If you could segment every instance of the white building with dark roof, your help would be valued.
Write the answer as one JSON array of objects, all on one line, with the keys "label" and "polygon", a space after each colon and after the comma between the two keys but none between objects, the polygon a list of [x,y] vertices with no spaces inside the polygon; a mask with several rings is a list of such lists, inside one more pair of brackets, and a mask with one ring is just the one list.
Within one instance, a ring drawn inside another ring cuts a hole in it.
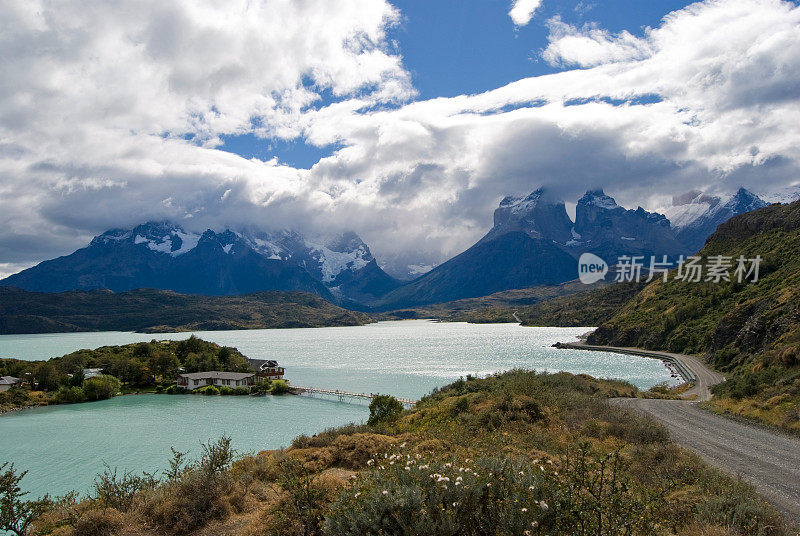
[{"label": "white building with dark roof", "polygon": [[17,386],[17,387],[22,385],[23,381],[22,379],[11,376],[2,376],[0,379],[0,392],[4,392],[7,391],[13,387]]},{"label": "white building with dark roof", "polygon": [[187,373],[178,375],[177,385],[190,391],[196,389],[211,385],[218,387],[226,386],[231,388],[242,387],[250,389],[257,383],[261,383],[263,379],[253,372],[243,373],[235,372],[210,371],[206,372]]},{"label": "white building with dark roof", "polygon": [[252,370],[253,370],[260,376],[270,380],[282,379],[284,375],[284,368],[279,366],[277,361],[273,360],[257,359],[247,358],[248,362]]}]

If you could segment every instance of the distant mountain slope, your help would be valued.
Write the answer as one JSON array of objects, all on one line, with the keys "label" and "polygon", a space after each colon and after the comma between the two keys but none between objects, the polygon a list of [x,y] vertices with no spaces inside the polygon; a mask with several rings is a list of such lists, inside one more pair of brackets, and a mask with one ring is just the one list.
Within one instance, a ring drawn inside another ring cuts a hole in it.
[{"label": "distant mountain slope", "polygon": [[538,189],[525,197],[505,197],[495,211],[493,228],[472,247],[415,280],[389,293],[375,305],[382,309],[397,309],[481,296],[501,291],[543,285],[558,284],[578,278],[577,260],[581,254],[588,251],[601,256],[610,264],[616,264],[618,257],[624,255],[666,255],[674,257],[688,251],[675,237],[665,216],[641,209],[627,211],[601,190],[589,191],[578,201],[575,224],[568,218],[564,203],[543,189]]},{"label": "distant mountain slope", "polygon": [[769,204],[747,189],[740,188],[735,194],[725,199],[696,192],[674,198],[672,207],[665,211],[666,215],[670,220],[675,231],[677,239],[682,243],[693,253],[701,249],[706,240],[717,228],[721,224],[735,216],[765,207]]},{"label": "distant mountain slope", "polygon": [[264,292],[239,296],[205,296],[178,294],[171,291],[144,289],[116,294],[108,290],[74,291],[54,294],[31,292],[9,287],[0,287],[0,334],[19,333],[50,333],[84,331],[149,331],[154,332],[177,331],[335,326],[359,325],[372,321],[367,315],[342,309],[315,295],[301,292]]},{"label": "distant mountain slope", "polygon": [[574,278],[577,273],[577,264],[574,258],[551,242],[543,239],[536,239],[521,231],[511,231],[488,241],[481,241],[459,255],[440,265],[421,277],[387,294],[377,305],[386,309],[449,301],[458,299],[483,296],[504,290],[547,284],[556,284]]},{"label": "distant mountain slope", "polygon": [[773,205],[735,217],[719,226],[700,253],[705,258],[716,255],[751,258],[759,255],[763,258],[758,281],[754,283],[669,281],[652,283],[627,303],[589,338],[591,343],[641,347],[704,355],[713,366],[729,375],[728,381],[716,387],[717,407],[737,412],[800,432],[800,281],[800,201],[789,205]]},{"label": "distant mountain slope", "polygon": [[44,262],[0,281],[0,285],[8,285],[39,292],[56,292],[104,288],[119,292],[140,288],[155,288],[193,294],[216,295],[234,295],[270,290],[311,292],[329,300],[354,299],[366,304],[400,284],[378,268],[367,246],[354,232],[335,236],[325,241],[312,241],[295,232],[287,231],[271,234],[250,231],[236,232],[229,230],[217,233],[209,229],[200,235],[186,232],[179,226],[168,223],[149,222],[129,230],[117,229],[108,231],[92,240],[89,246],[66,256]]}]

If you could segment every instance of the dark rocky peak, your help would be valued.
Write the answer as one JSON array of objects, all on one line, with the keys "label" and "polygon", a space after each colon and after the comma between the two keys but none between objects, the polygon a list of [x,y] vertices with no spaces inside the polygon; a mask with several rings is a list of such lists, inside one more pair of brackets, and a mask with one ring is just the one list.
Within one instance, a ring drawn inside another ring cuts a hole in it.
[{"label": "dark rocky peak", "polygon": [[494,213],[494,227],[482,240],[492,240],[505,233],[517,231],[522,231],[534,238],[540,238],[562,243],[570,239],[571,235],[572,222],[567,215],[564,202],[546,189],[540,188],[525,197],[508,196],[503,199]]}]

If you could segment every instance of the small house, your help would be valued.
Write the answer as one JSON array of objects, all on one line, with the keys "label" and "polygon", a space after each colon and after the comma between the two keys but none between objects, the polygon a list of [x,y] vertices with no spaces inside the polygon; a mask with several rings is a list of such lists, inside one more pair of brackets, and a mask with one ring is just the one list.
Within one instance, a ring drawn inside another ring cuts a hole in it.
[{"label": "small house", "polygon": [[100,376],[102,375],[102,368],[85,368],[87,369],[83,369],[83,379],[87,379]]},{"label": "small house", "polygon": [[246,373],[214,371],[203,372],[187,373],[178,375],[177,385],[190,391],[196,389],[212,385],[216,387],[221,387],[223,386],[232,388],[241,387],[249,389],[253,387],[256,383],[260,383],[264,380],[254,372]]},{"label": "small house", "polygon": [[260,376],[269,380],[273,380],[282,379],[284,375],[284,368],[279,366],[277,361],[273,360],[255,359],[248,358],[248,362],[252,370],[253,370]]},{"label": "small house", "polygon": [[24,381],[22,379],[11,376],[2,376],[0,379],[0,392],[4,392],[7,391],[13,387],[20,387]]}]

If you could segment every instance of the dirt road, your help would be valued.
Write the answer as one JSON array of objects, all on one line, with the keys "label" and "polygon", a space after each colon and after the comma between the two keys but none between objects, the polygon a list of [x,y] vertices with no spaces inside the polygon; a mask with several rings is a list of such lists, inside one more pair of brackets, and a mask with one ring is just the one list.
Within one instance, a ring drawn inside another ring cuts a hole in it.
[{"label": "dirt road", "polygon": [[760,426],[723,417],[700,408],[697,401],[706,401],[711,399],[710,387],[725,380],[722,375],[710,369],[695,356],[644,350],[635,348],[594,346],[581,343],[569,343],[562,347],[630,354],[660,359],[673,364],[684,380],[694,382],[693,387],[681,395],[694,400],[662,400],[619,398],[610,400],[612,404],[647,415],[667,426],[674,442],[697,453],[709,464],[749,482],[782,513],[790,523],[800,527],[800,439],[769,430]]},{"label": "dirt road", "polygon": [[611,400],[612,404],[648,415],[667,426],[673,441],[696,452],[708,463],[731,474],[738,475],[755,486],[760,493],[785,515],[788,521],[800,527],[800,439],[768,430],[759,426],[726,418],[699,408],[696,402],[671,400],[625,399],[620,398]]}]

